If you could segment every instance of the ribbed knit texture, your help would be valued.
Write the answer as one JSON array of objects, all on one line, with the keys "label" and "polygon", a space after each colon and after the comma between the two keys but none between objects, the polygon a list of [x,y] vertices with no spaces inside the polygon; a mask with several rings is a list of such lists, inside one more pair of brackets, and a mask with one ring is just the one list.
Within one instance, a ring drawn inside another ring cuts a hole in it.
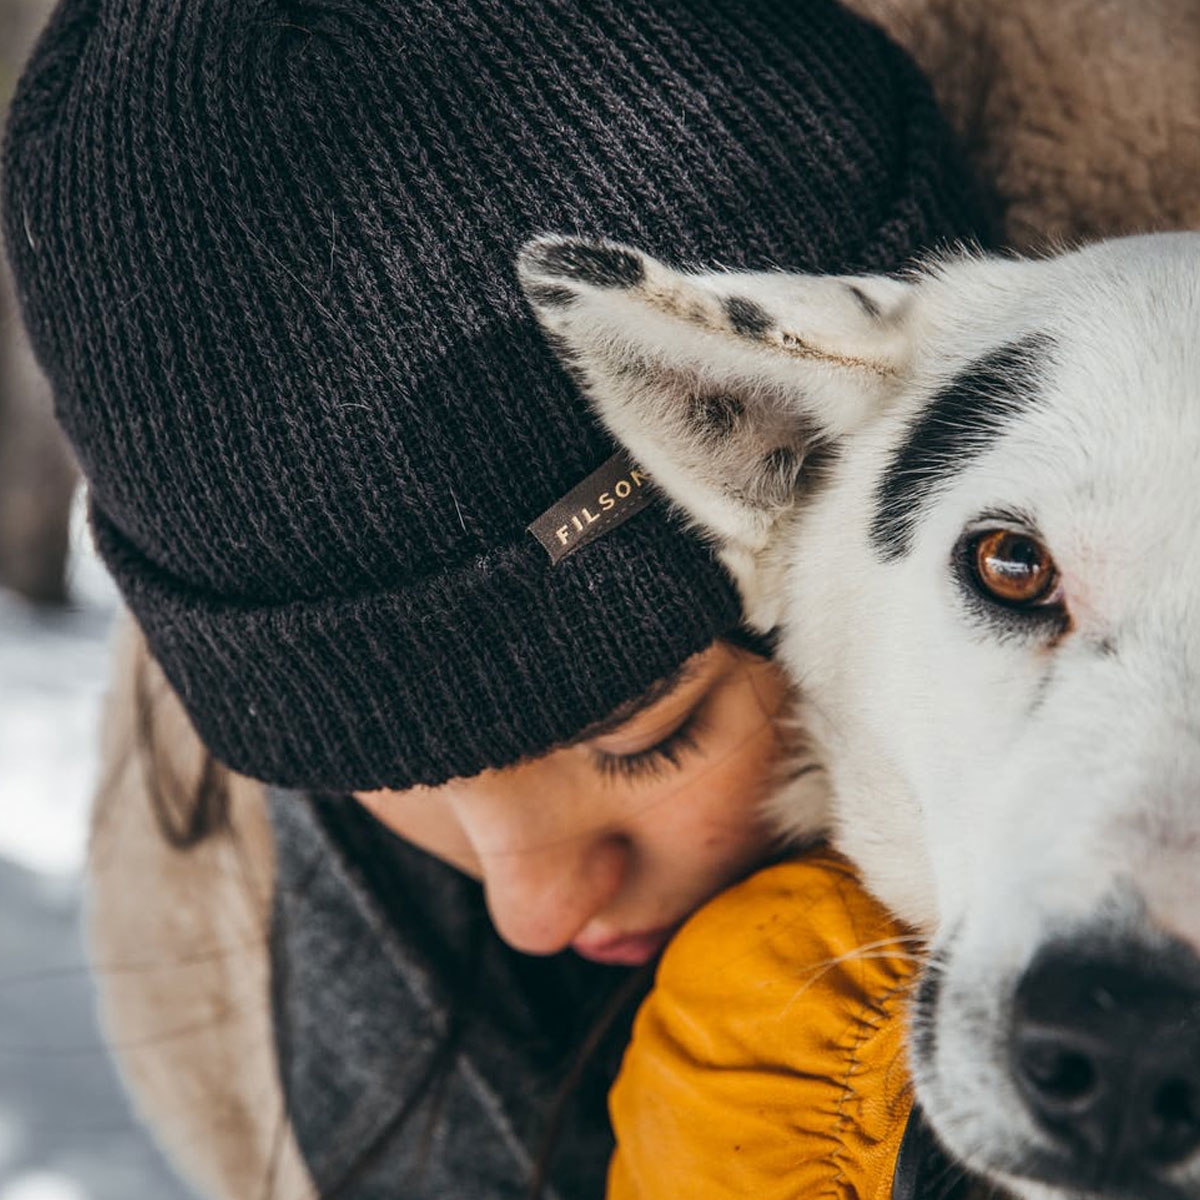
[{"label": "ribbed knit texture", "polygon": [[512,265],[517,247],[538,231],[625,239],[668,261],[828,271],[894,269],[928,246],[981,233],[984,221],[924,82],[894,45],[826,0],[685,0],[571,3],[543,0],[66,0],[43,37],[14,99],[3,164],[5,231],[29,329],[90,484],[97,544],[206,743],[231,767],[282,785],[356,789],[438,782],[545,750],[643,689],[738,621],[736,595],[709,553],[656,505],[555,568],[524,528],[606,458],[613,448],[548,350],[518,293]]}]

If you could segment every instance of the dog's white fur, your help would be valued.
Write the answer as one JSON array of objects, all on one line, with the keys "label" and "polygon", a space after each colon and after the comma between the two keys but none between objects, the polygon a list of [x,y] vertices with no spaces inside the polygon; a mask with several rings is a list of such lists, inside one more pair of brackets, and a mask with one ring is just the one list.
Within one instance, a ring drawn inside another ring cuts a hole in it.
[{"label": "dog's white fur", "polygon": [[[1041,261],[962,256],[939,261],[907,278],[828,279],[784,274],[681,273],[630,249],[549,238],[530,244],[521,260],[521,278],[542,323],[587,389],[601,418],[712,543],[738,583],[751,624],[778,632],[780,657],[801,687],[804,720],[828,774],[802,777],[775,805],[780,818],[801,835],[828,826],[884,902],[931,937],[942,978],[930,1054],[913,1056],[918,1095],[945,1144],[966,1163],[1029,1200],[1067,1194],[1013,1174],[1046,1141],[1023,1107],[1004,1064],[1003,1027],[1015,981],[1041,945],[1075,928],[1119,925],[1144,940],[1167,934],[1200,948],[1200,429],[1200,233],[1124,238]],[[879,536],[881,484],[921,415],[978,361],[1011,346],[1024,346],[1005,402],[1013,412],[990,437],[955,447],[951,463],[909,508],[910,536],[888,549]],[[1070,626],[1056,628],[987,607],[953,563],[965,535],[998,525],[1036,534],[1056,559]],[[1165,1174],[1180,1196],[1200,1196],[1200,1163],[1193,1158]]]}]

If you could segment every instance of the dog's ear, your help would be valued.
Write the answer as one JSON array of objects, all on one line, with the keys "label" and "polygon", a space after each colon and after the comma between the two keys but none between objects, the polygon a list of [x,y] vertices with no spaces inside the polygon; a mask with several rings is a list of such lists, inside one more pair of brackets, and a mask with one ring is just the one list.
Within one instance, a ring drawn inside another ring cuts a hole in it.
[{"label": "dog's ear", "polygon": [[559,356],[581,384],[603,422],[663,490],[716,544],[747,595],[752,568],[777,521],[818,487],[841,441],[883,409],[903,384],[910,360],[912,283],[886,277],[828,277],[773,273],[680,273],[635,250],[618,244],[545,236],[526,244],[519,258],[519,276],[526,295]]}]

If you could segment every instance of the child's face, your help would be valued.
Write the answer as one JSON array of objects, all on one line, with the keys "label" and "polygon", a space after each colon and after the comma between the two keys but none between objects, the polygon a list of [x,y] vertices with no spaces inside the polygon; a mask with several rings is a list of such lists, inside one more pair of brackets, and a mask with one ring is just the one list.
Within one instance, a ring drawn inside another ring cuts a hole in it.
[{"label": "child's face", "polygon": [[362,793],[359,800],[396,833],[481,881],[496,930],[516,950],[547,955],[569,947],[598,962],[628,965],[644,962],[660,949],[673,929],[704,901],[766,858],[776,839],[759,810],[782,745],[777,721],[787,690],[777,666],[719,642],[689,661],[672,688],[619,724],[604,723],[578,741],[533,760],[436,787]]}]

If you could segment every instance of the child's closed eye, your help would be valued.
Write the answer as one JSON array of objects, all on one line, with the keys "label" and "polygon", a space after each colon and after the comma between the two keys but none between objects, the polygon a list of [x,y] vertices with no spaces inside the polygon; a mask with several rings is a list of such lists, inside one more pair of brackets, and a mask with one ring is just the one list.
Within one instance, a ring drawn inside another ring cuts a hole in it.
[{"label": "child's closed eye", "polygon": [[601,774],[610,779],[639,780],[655,777],[670,769],[678,769],[685,757],[700,750],[701,735],[707,730],[701,705],[692,711],[681,724],[655,744],[638,751],[626,754],[619,754],[592,748],[593,764]]}]

